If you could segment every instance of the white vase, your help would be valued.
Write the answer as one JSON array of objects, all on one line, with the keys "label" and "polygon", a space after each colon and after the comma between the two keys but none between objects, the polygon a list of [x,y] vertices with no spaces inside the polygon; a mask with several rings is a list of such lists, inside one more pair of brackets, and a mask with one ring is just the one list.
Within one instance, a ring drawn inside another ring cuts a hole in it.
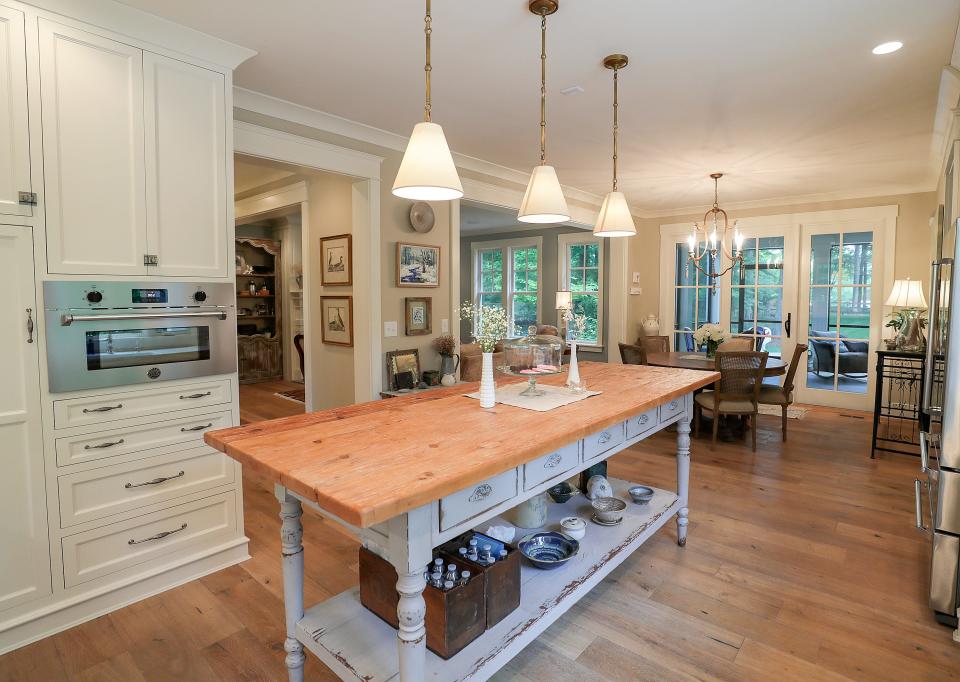
[{"label": "white vase", "polygon": [[496,405],[495,391],[495,387],[493,371],[493,352],[482,352],[482,371],[479,392],[481,408],[492,408]]},{"label": "white vase", "polygon": [[641,325],[645,335],[650,336],[658,336],[660,331],[658,318],[653,314],[649,314]]},{"label": "white vase", "polygon": [[569,387],[577,387],[580,383],[580,378],[577,361],[577,353],[576,340],[570,340],[570,355],[568,377],[566,384]]}]

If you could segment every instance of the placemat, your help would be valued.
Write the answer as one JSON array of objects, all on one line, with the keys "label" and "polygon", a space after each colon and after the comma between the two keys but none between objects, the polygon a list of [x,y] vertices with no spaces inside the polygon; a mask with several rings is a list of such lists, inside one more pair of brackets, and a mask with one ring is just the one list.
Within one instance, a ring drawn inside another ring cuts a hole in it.
[{"label": "placemat", "polygon": [[[520,393],[528,388],[528,382],[507,384],[496,389],[496,401],[503,404],[535,411],[544,412],[600,394],[600,391],[585,391],[581,393],[575,393],[568,388],[538,384],[537,388],[545,393],[541,396],[520,396]],[[479,399],[479,392],[464,394],[470,398]]]}]

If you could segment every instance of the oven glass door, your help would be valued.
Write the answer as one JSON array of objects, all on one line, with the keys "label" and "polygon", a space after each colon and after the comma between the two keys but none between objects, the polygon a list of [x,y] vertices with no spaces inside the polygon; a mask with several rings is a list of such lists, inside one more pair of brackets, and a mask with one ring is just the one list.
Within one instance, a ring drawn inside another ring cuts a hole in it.
[{"label": "oven glass door", "polygon": [[210,327],[205,326],[192,326],[85,331],[86,362],[87,369],[91,371],[160,364],[210,360]]}]

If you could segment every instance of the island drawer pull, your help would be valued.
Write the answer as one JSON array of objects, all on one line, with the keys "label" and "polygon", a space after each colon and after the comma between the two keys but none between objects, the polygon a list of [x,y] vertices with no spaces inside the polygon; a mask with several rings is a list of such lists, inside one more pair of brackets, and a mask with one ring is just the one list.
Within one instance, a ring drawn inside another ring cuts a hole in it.
[{"label": "island drawer pull", "polygon": [[609,431],[605,431],[601,433],[601,434],[598,440],[598,444],[604,444],[608,442],[612,439],[612,435]]},{"label": "island drawer pull", "polygon": [[678,408],[679,402],[676,400],[674,400],[669,403],[669,409],[671,410],[675,410]]},{"label": "island drawer pull", "polygon": [[157,485],[167,481],[179,478],[185,476],[185,471],[181,470],[177,474],[165,477],[158,477],[158,478],[135,484],[127,482],[123,488],[128,489],[137,487]]},{"label": "island drawer pull", "polygon": [[491,495],[493,489],[491,485],[487,484],[483,484],[476,487],[469,498],[469,502],[481,502]]},{"label": "island drawer pull", "polygon": [[198,393],[186,395],[180,395],[179,399],[183,400],[184,399],[197,399],[209,396],[213,394],[210,390],[206,392]]},{"label": "island drawer pull", "polygon": [[642,425],[646,425],[649,420],[649,415],[645,414],[642,414],[638,419],[638,423]]},{"label": "island drawer pull", "polygon": [[126,441],[122,438],[116,441],[105,442],[95,445],[84,445],[84,450],[94,450],[110,448],[111,447],[122,444]]},{"label": "island drawer pull", "polygon": [[83,408],[82,412],[85,414],[96,413],[101,413],[123,408],[123,404],[122,403],[115,406],[104,406],[96,408]]},{"label": "island drawer pull", "polygon": [[132,539],[128,540],[128,545],[136,545],[165,538],[175,533],[181,532],[187,528],[187,524],[183,523],[180,527],[173,530],[161,532],[149,537],[138,540]]},{"label": "island drawer pull", "polygon": [[180,432],[190,432],[201,431],[205,429],[209,428],[213,426],[212,422],[205,425],[200,425],[192,427],[181,427]]},{"label": "island drawer pull", "polygon": [[558,453],[554,453],[550,455],[544,463],[544,468],[550,469],[556,467],[560,465],[562,461],[562,456]]}]

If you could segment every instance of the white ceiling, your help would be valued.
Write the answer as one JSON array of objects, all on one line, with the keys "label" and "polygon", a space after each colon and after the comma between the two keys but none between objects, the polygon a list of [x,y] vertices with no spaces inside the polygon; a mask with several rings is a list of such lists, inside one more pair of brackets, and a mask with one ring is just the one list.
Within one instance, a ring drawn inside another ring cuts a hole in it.
[{"label": "white ceiling", "polygon": [[[627,52],[632,63],[621,75],[621,186],[633,205],[644,211],[664,211],[711,202],[709,171],[726,171],[720,197],[729,203],[814,195],[859,195],[930,189],[936,184],[930,145],[941,67],[950,61],[960,8],[960,0],[683,0],[607,0],[600,2],[562,0],[560,11],[548,20],[548,156],[565,184],[602,195],[610,187],[610,73],[599,64],[608,52]],[[423,0],[273,0],[122,0],[128,4],[258,51],[234,76],[237,85],[404,135],[422,115]],[[434,114],[455,151],[526,171],[538,160],[539,21],[527,12],[527,0],[471,2],[434,2],[433,62]],[[888,40],[902,40],[905,48],[886,57],[871,54],[872,46]],[[577,84],[585,92],[564,97],[558,91]]]}]

